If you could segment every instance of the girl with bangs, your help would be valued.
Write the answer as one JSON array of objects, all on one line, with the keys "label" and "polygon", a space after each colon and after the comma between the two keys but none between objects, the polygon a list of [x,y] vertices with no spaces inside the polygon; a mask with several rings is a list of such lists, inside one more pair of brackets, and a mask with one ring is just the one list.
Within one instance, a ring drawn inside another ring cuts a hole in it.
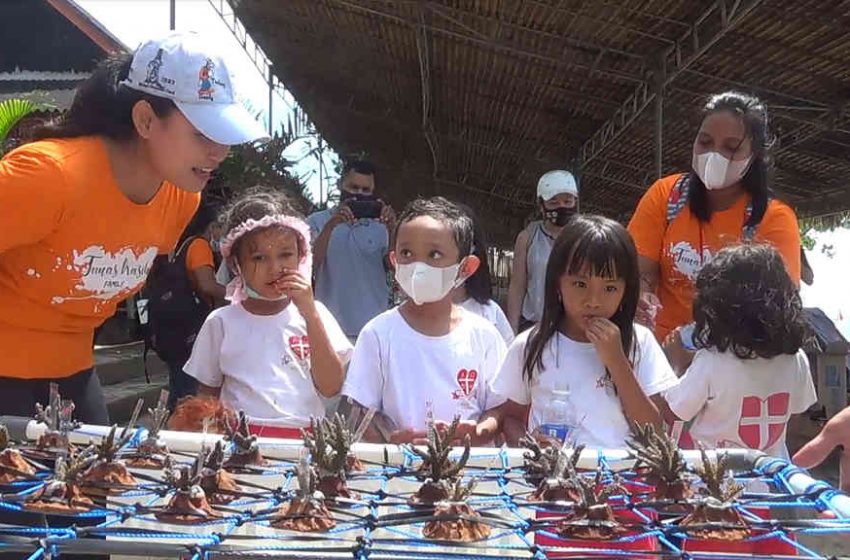
[{"label": "girl with bangs", "polygon": [[494,399],[478,428],[479,433],[494,433],[500,429],[509,443],[514,444],[526,430],[539,433],[554,417],[572,419],[568,435],[576,443],[598,448],[622,448],[631,423],[662,425],[660,411],[664,405],[659,393],[675,385],[677,380],[664,354],[650,330],[634,323],[640,292],[640,284],[636,248],[626,229],[618,223],[600,216],[579,215],[569,222],[555,241],[546,271],[544,312],[539,324],[515,337],[493,386]]}]

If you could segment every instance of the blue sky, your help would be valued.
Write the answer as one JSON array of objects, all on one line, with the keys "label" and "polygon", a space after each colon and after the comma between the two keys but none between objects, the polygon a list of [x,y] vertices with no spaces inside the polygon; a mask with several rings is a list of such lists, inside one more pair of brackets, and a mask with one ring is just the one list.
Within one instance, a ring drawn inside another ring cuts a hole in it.
[{"label": "blue sky", "polygon": [[[846,338],[850,338],[850,229],[841,229],[834,232],[815,234],[819,246],[807,254],[815,273],[815,284],[811,287],[803,286],[801,294],[806,305],[821,307],[839,326]],[[240,93],[249,102],[250,106],[263,111],[263,118],[267,120],[268,90],[265,78],[253,64],[209,0],[177,0],[177,29],[202,32],[221,38],[221,44],[229,57],[235,64],[233,69]],[[134,49],[146,36],[169,30],[169,0],[74,0],[128,46]],[[301,159],[294,171],[304,178],[315,201],[333,182],[333,177],[320,188],[318,180],[318,159],[311,156],[303,157],[316,146],[316,138],[297,142],[286,155],[293,160]],[[290,94],[276,96],[272,114],[279,118],[287,113],[296,104]],[[325,155],[325,168],[333,173],[333,155]],[[821,250],[824,244],[832,246],[834,250],[831,257]],[[232,13],[224,0],[213,0],[216,6],[223,5],[226,12]]]}]

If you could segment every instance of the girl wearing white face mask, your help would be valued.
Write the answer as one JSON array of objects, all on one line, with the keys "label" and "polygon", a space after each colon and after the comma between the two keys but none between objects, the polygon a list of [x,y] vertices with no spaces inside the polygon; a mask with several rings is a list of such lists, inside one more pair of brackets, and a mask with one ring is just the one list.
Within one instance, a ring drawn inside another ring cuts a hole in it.
[{"label": "girl wearing white face mask", "polygon": [[396,269],[395,277],[408,299],[398,307],[383,313],[365,325],[358,338],[342,392],[348,399],[342,403],[343,411],[350,407],[354,410],[373,409],[379,413],[365,438],[379,441],[408,442],[424,436],[429,416],[448,423],[457,415],[462,419],[459,437],[468,434],[474,437],[477,420],[488,405],[489,387],[506,351],[502,337],[493,325],[484,318],[453,303],[453,291],[476,271],[480,261],[471,252],[473,240],[472,220],[460,207],[441,197],[412,201],[399,218],[391,260]]},{"label": "girl wearing white face mask", "polygon": [[[770,139],[766,106],[755,97],[737,92],[727,92],[710,98],[704,108],[702,122],[694,140],[691,171],[658,179],[641,199],[629,225],[638,250],[643,293],[637,316],[638,321],[655,329],[656,336],[662,341],[679,328],[691,322],[695,279],[700,269],[723,247],[740,242],[770,243],[779,251],[793,280],[800,284],[800,241],[796,215],[787,205],[770,196],[771,178]],[[670,338],[679,344],[683,337],[675,336]]]}]

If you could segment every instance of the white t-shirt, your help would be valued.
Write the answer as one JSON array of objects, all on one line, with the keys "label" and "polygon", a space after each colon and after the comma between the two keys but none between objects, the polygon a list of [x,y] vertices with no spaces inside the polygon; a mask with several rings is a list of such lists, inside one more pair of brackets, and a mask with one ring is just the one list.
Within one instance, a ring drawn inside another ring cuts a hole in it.
[{"label": "white t-shirt", "polygon": [[398,429],[409,428],[419,430],[426,429],[426,403],[430,401],[435,419],[449,421],[457,414],[463,420],[477,420],[489,406],[490,385],[505,354],[505,343],[495,327],[478,315],[464,311],[462,321],[447,335],[436,337],[423,335],[412,328],[396,308],[381,314],[365,325],[358,338],[342,392],[362,405],[382,412],[392,420]]},{"label": "white t-shirt", "polygon": [[502,336],[507,346],[514,340],[514,333],[506,316],[502,309],[496,302],[491,299],[486,304],[482,304],[471,297],[469,297],[459,305],[465,309],[483,317],[493,324]]},{"label": "white t-shirt", "polygon": [[[500,405],[508,399],[522,405],[531,405],[528,428],[532,430],[545,422],[544,412],[547,408],[553,390],[570,390],[571,417],[579,424],[574,428],[576,443],[595,448],[623,448],[629,433],[629,426],[611,381],[606,379],[606,371],[592,343],[577,342],[558,332],[547,343],[543,352],[543,369],[535,368],[530,382],[522,375],[526,348],[532,329],[519,333],[511,346],[493,386],[495,406]],[[639,384],[647,396],[655,395],[675,385],[677,380],[663,352],[652,333],[642,326],[634,324],[636,348],[633,369]]]},{"label": "white t-shirt", "polygon": [[[199,333],[184,371],[206,385],[221,388],[220,399],[226,405],[236,410],[244,410],[253,423],[270,426],[297,427],[309,426],[311,416],[322,417],[325,413],[323,400],[315,387],[311,373],[310,344],[307,334],[306,322],[293,303],[277,314],[266,316],[251,314],[241,305],[229,305],[215,310],[208,316]],[[352,346],[334,318],[323,304],[316,302],[317,309],[334,350],[345,363],[352,353]]]},{"label": "white t-shirt", "polygon": [[772,456],[788,457],[785,445],[786,426],[791,414],[802,413],[817,400],[807,358],[802,348],[794,355],[783,355],[768,359],[741,360],[730,352],[721,353],[713,349],[705,349],[697,352],[691,365],[680,380],[679,384],[666,392],[665,397],[672,411],[681,419],[687,421],[695,419],[688,431],[695,442],[700,442],[709,447],[741,447],[761,450]]}]

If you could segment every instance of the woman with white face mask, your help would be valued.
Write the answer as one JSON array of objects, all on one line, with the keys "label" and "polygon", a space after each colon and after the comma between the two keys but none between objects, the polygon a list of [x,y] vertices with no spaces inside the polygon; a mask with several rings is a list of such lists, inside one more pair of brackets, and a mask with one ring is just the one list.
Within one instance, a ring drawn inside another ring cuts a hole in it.
[{"label": "woman with white face mask", "polygon": [[[740,242],[770,243],[780,252],[791,277],[799,286],[800,276],[800,239],[796,216],[793,210],[770,195],[771,178],[770,141],[766,106],[755,97],[737,92],[727,92],[710,97],[704,108],[702,122],[694,140],[691,168],[688,172],[664,177],[655,182],[642,197],[628,227],[638,248],[642,293],[637,320],[653,329],[661,342],[679,328],[691,322],[694,281],[700,269],[723,247]],[[689,344],[686,327],[680,336],[670,337],[669,342]]]}]

